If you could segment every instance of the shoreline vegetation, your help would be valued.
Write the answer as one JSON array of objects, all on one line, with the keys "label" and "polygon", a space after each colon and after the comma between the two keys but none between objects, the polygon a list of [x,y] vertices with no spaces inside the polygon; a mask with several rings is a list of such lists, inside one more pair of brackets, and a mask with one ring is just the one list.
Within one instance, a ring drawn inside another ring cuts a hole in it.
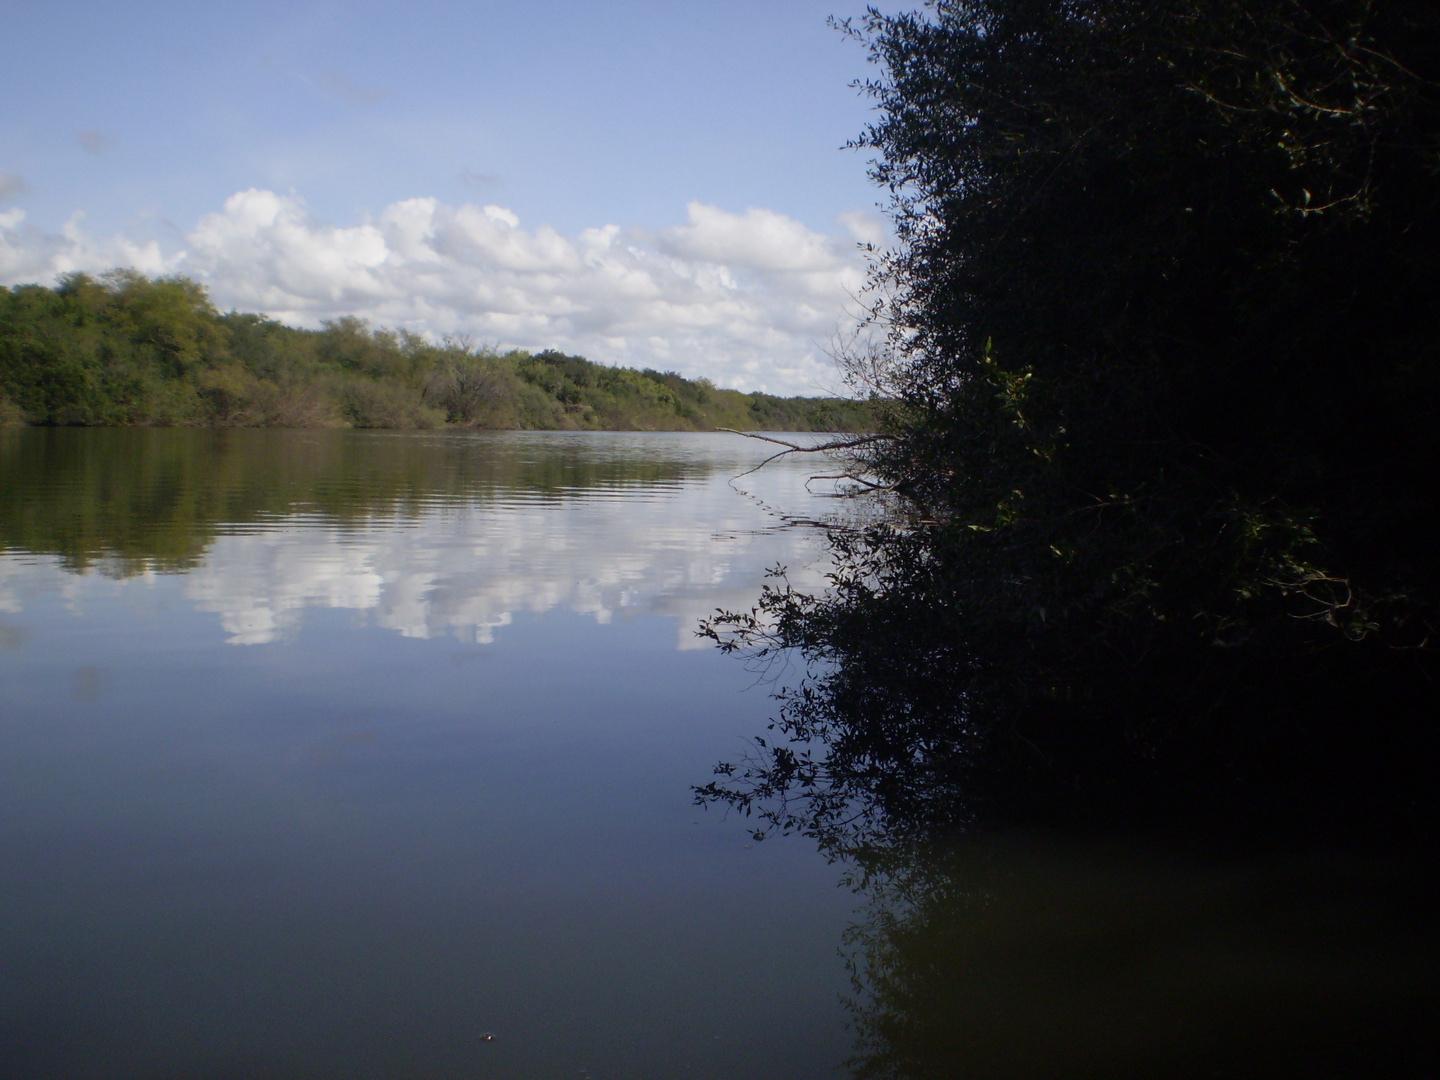
[{"label": "shoreline vegetation", "polygon": [[184,277],[152,279],[130,270],[116,270],[97,278],[81,273],[65,274],[54,288],[33,284],[0,288],[0,425],[531,430],[764,430],[854,432],[874,429],[876,403],[839,398],[782,397],[721,388],[668,371],[612,367],[551,350],[503,352],[459,338],[435,344],[410,331],[373,328],[351,316],[306,331],[251,313],[217,311],[201,284]]}]

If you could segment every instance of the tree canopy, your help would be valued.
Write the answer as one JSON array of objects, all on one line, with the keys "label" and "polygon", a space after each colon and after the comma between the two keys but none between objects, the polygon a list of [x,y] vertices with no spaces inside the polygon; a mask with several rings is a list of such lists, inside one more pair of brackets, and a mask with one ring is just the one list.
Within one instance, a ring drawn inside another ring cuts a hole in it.
[{"label": "tree canopy", "polygon": [[875,463],[933,515],[989,535],[988,549],[1025,582],[1026,623],[1102,609],[1152,620],[1182,620],[1227,643],[1264,633],[1275,617],[1312,616],[1353,638],[1381,632],[1412,646],[1430,634],[1434,583],[1435,502],[1422,496],[1436,460],[1440,258],[1440,13],[1432,4],[1132,2],[1071,4],[998,1],[935,5],[930,16],[871,17],[862,32],[888,76],[871,85],[882,115],[860,141],[880,154],[874,176],[891,190],[900,248],[878,267],[890,299],[877,311],[893,331],[884,377],[909,408],[901,439]]}]

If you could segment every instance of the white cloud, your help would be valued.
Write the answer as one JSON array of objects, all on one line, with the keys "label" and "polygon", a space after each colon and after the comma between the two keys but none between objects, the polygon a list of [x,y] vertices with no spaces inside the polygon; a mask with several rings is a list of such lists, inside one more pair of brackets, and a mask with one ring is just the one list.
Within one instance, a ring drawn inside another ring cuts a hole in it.
[{"label": "white cloud", "polygon": [[663,232],[660,243],[683,258],[700,262],[729,265],[763,272],[830,273],[836,268],[834,243],[827,237],[813,232],[794,220],[772,211],[752,208],[741,216],[704,204],[692,201],[688,206],[689,223]]},{"label": "white cloud", "polygon": [[17,207],[0,214],[0,283],[51,282],[60,275],[75,271],[95,272],[118,266],[133,267],[147,274],[167,273],[174,269],[174,260],[167,260],[155,242],[137,243],[122,236],[100,239],[89,236],[81,226],[83,213],[76,211],[57,233],[45,233],[37,227],[26,223],[24,212]]},{"label": "white cloud", "polygon": [[671,368],[724,385],[782,393],[808,393],[834,389],[840,380],[824,350],[853,320],[851,299],[864,285],[864,261],[854,242],[882,236],[878,223],[858,214],[841,221],[850,238],[832,238],[774,211],[752,208],[740,214],[692,201],[685,223],[650,236],[608,224],[567,237],[544,225],[527,229],[511,211],[500,206],[448,205],[429,197],[399,201],[356,226],[333,226],[312,218],[300,197],[252,188],[231,196],[220,210],[203,216],[186,238],[186,251],[165,258],[154,244],[138,245],[121,236],[102,241],[84,235],[77,216],[56,235],[44,235],[10,213],[0,224],[0,281],[51,280],[57,273],[131,265],[147,273],[187,273],[205,283],[219,307],[261,311],[286,322],[309,326],[346,314],[439,336],[459,333],[507,347],[557,348],[608,363]]},{"label": "white cloud", "polygon": [[890,242],[891,238],[883,219],[874,214],[853,210],[848,210],[838,215],[838,221],[858,244],[866,244],[878,249],[884,249]]}]

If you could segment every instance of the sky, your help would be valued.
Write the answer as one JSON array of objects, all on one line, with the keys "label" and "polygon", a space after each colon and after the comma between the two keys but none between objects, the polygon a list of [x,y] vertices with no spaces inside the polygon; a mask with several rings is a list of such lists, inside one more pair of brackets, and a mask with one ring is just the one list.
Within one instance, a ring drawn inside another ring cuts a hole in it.
[{"label": "sky", "polygon": [[52,283],[58,274],[129,266],[150,274],[186,274],[205,284],[218,308],[261,312],[302,327],[341,316],[502,348],[558,348],[606,363],[657,367],[747,390],[810,394],[842,389],[830,354],[853,332],[866,278],[863,243],[887,243],[883,193],[868,180],[866,152],[844,148],[875,114],[854,81],[877,75],[863,48],[827,25],[827,17],[860,15],[864,4],[840,0],[676,0],[389,3],[331,0],[219,4],[2,0],[7,48],[0,86],[0,284]]}]

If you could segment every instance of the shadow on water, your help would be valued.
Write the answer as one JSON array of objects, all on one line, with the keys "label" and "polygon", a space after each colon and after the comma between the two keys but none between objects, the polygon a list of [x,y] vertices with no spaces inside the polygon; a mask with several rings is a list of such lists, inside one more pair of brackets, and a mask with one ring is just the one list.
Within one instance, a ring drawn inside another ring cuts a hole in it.
[{"label": "shadow on water", "polygon": [[722,763],[696,799],[745,814],[757,833],[804,833],[838,866],[865,905],[846,942],[854,982],[852,1075],[863,1079],[1440,1076],[1433,1020],[1440,1012],[1434,716],[1440,715],[1432,659],[1353,647],[1274,659],[1158,648],[1141,662],[1094,668],[1084,695],[1048,695],[996,641],[974,647],[939,576],[895,555],[893,535],[867,543],[837,535],[833,589],[814,596],[775,580],[752,613],[721,614],[704,627],[720,646],[763,668],[786,654],[809,665],[805,683],[779,692],[774,721],[741,760]]}]

